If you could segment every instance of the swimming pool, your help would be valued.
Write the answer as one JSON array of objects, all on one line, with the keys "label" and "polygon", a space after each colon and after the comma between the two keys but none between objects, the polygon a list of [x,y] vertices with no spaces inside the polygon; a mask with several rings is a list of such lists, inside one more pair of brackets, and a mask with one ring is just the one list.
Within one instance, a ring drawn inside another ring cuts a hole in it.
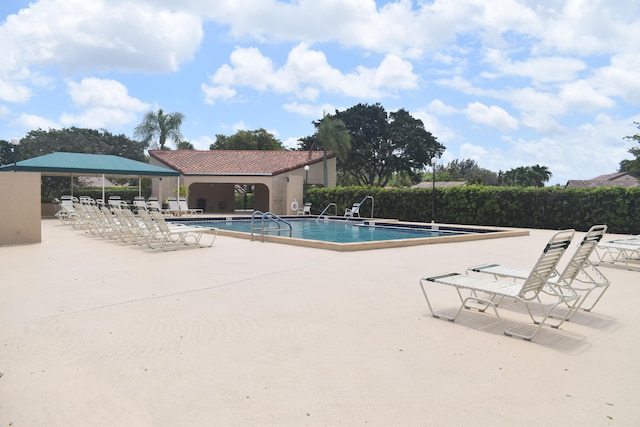
[{"label": "swimming pool", "polygon": [[[253,236],[255,240],[260,240],[341,251],[349,251],[418,245],[447,242],[527,235],[528,231],[489,227],[470,227],[454,225],[400,222],[399,221],[361,219],[353,219],[346,221],[342,218],[316,221],[315,217],[284,217],[292,226],[291,238],[287,230],[279,235],[274,232],[262,236],[259,232]],[[183,218],[174,221],[194,225],[218,228],[221,235],[245,238],[251,238],[251,222],[249,217],[230,217],[226,218]]]}]

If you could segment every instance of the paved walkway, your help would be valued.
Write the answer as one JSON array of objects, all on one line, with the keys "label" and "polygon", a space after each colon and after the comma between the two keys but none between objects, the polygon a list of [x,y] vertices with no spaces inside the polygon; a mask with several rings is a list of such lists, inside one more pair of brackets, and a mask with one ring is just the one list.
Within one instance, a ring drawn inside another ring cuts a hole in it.
[{"label": "paved walkway", "polygon": [[[418,284],[419,277],[491,261],[531,266],[552,232],[538,229],[523,237],[345,253],[251,241],[219,236],[212,248],[166,252],[130,246],[92,237],[52,220],[44,220],[41,244],[0,248],[0,282],[0,426],[212,426],[316,426],[359,425],[390,426],[639,425],[640,351],[640,273],[608,265],[601,268],[613,283],[593,314],[580,313],[560,330],[544,329],[531,343],[502,335],[504,321],[470,311],[455,324],[430,317]],[[437,303],[454,306],[444,289],[433,293]]]}]

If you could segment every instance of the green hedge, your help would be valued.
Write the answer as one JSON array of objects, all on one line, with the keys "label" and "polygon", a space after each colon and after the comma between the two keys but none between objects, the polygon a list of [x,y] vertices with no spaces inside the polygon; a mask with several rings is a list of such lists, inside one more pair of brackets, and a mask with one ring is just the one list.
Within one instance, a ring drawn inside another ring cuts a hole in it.
[{"label": "green hedge", "polygon": [[[595,224],[607,224],[611,233],[640,234],[640,187],[632,188],[611,187],[590,189],[565,189],[561,187],[529,188],[511,187],[469,186],[435,190],[435,221],[443,223],[477,225],[488,225],[525,228],[558,229],[571,228],[584,232]],[[373,196],[374,216],[378,218],[395,218],[407,221],[430,222],[432,213],[432,189],[384,189],[376,187],[309,188],[309,200],[314,205],[312,212],[317,213],[330,203],[337,203],[339,215],[347,208],[369,196]],[[362,216],[371,217],[372,200],[366,200],[360,211]]]}]

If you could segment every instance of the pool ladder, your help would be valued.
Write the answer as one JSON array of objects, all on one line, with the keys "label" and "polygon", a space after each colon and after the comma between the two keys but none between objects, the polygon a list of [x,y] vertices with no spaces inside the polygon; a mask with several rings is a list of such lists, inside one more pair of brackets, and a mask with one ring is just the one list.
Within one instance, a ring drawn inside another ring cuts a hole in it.
[{"label": "pool ladder", "polygon": [[[367,199],[371,199],[371,217],[373,220],[374,216],[374,206],[375,202],[373,196],[369,195],[367,195],[362,199],[360,203],[354,204],[354,206],[357,205],[359,212],[359,210]],[[350,214],[347,216],[345,221],[349,221],[348,220],[353,218],[355,212],[352,210]]]},{"label": "pool ladder", "polygon": [[316,222],[318,222],[323,216],[328,209],[332,206],[336,207],[335,208],[335,216],[339,215],[338,214],[337,205],[336,203],[329,203],[322,211],[316,219]]},{"label": "pool ladder", "polygon": [[[267,233],[277,233],[278,237],[283,232],[288,232],[288,237],[292,237],[292,224],[271,212],[254,211],[251,216],[251,239],[253,242],[255,233],[260,233],[262,242],[264,239],[264,235]],[[259,226],[255,225],[258,221]]]}]

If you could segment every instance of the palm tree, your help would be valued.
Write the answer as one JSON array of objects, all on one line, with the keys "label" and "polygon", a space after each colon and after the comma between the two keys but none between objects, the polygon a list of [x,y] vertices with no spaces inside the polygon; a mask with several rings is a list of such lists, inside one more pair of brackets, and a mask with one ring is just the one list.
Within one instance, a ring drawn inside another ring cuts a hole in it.
[{"label": "palm tree", "polygon": [[341,120],[324,113],[321,121],[317,123],[316,138],[317,143],[323,150],[323,162],[324,186],[328,188],[328,178],[327,151],[333,151],[338,159],[342,160],[346,158],[351,148],[351,137],[345,125]]},{"label": "palm tree", "polygon": [[161,108],[157,112],[153,111],[148,111],[145,115],[142,122],[134,129],[134,136],[140,139],[148,146],[153,142],[158,142],[161,150],[165,150],[165,144],[167,139],[171,139],[178,147],[183,138],[180,131],[180,127],[184,118],[183,114],[178,112],[165,114]]},{"label": "palm tree", "polygon": [[547,166],[541,166],[537,164],[531,167],[531,168],[534,173],[536,177],[536,187],[544,187],[544,183],[549,181],[552,175]]}]

